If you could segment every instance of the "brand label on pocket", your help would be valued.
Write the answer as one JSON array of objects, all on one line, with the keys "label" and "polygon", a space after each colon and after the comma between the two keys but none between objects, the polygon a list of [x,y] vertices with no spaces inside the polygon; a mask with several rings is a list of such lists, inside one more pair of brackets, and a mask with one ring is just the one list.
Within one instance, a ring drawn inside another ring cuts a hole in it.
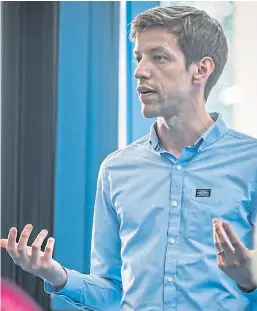
[{"label": "brand label on pocket", "polygon": [[196,193],[195,196],[198,197],[210,197],[211,195],[211,189],[196,189]]}]

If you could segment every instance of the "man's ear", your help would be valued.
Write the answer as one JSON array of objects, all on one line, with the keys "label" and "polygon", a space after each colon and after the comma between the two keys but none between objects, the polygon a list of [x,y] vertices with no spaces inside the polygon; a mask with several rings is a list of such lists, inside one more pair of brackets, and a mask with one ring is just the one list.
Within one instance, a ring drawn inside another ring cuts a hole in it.
[{"label": "man's ear", "polygon": [[215,68],[215,65],[211,57],[205,57],[203,59],[196,64],[195,71],[193,75],[193,82],[196,84],[200,84],[204,83],[205,84],[209,77],[211,75]]}]

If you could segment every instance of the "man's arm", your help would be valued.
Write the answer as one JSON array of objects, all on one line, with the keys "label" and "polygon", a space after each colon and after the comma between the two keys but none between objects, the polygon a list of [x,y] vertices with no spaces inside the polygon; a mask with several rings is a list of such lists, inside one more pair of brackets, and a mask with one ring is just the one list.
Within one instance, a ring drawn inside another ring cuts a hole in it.
[{"label": "man's arm", "polygon": [[[214,219],[213,226],[214,236],[214,240],[217,252],[217,263],[220,269],[237,283],[238,288],[244,296],[251,300],[257,300],[257,272],[253,269],[257,268],[257,249],[251,250],[247,249],[243,243],[239,240],[233,231],[231,225],[226,222],[222,222],[218,219]],[[250,217],[250,221],[253,227],[253,234],[256,234],[257,214],[257,186],[256,182],[251,184],[252,210]]]},{"label": "man's arm", "polygon": [[70,303],[80,308],[86,308],[90,310],[119,310],[122,295],[121,272],[121,264],[120,251],[121,247],[119,235],[119,223],[117,219],[116,214],[111,202],[110,189],[110,179],[104,162],[101,166],[98,178],[94,213],[92,237],[91,252],[91,266],[90,275],[86,275],[70,269],[64,268],[67,273],[67,281],[64,287],[58,290],[49,283],[45,282],[45,291],[61,297]]}]

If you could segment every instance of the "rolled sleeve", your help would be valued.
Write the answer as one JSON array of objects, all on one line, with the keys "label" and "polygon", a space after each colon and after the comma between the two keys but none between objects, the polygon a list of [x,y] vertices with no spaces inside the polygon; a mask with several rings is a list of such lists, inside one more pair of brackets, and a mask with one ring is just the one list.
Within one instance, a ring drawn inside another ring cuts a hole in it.
[{"label": "rolled sleeve", "polygon": [[242,295],[248,299],[253,301],[257,301],[257,289],[256,289],[253,291],[249,293],[246,293],[242,291],[239,289]]},{"label": "rolled sleeve", "polygon": [[119,233],[119,224],[115,210],[112,205],[110,194],[110,185],[109,187],[110,177],[106,170],[104,162],[101,166],[98,178],[93,222],[91,254],[91,267],[89,275],[65,268],[67,275],[67,281],[65,285],[62,289],[58,290],[49,283],[45,282],[44,287],[45,292],[59,297],[81,309],[86,310],[93,310],[116,311],[120,310],[120,304],[122,296],[121,269],[121,264],[120,251],[121,247]]},{"label": "rolled sleeve", "polygon": [[65,286],[61,290],[57,291],[56,288],[46,281],[44,284],[44,290],[48,293],[58,297],[75,306],[81,309],[85,310],[114,311],[119,310],[119,305],[121,297],[121,290],[118,285],[114,281],[114,283],[109,280],[96,276],[83,274],[76,271],[65,268],[68,277]]},{"label": "rolled sleeve", "polygon": [[67,281],[65,285],[62,289],[59,290],[54,286],[50,283],[46,282],[44,284],[44,290],[48,293],[52,294],[52,293],[60,295],[66,295],[70,297],[72,296],[76,297],[80,294],[80,290],[81,286],[79,286],[84,284],[79,284],[80,277],[80,273],[74,270],[70,270],[66,268],[64,268],[67,274]]}]

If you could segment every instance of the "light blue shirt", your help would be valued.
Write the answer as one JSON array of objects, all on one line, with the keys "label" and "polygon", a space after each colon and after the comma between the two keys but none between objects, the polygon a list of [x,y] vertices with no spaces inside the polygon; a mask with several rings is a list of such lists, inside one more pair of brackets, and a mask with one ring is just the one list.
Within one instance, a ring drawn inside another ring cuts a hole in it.
[{"label": "light blue shirt", "polygon": [[227,127],[219,114],[213,113],[212,117],[216,122],[201,136],[193,146],[185,147],[179,158],[175,158],[159,144],[154,124],[149,134],[128,146],[109,155],[101,165],[98,181],[93,224],[91,267],[91,275],[86,275],[67,269],[68,279],[66,286],[58,292],[48,283],[44,283],[46,292],[55,294],[84,310],[162,311],[248,311],[257,299],[257,290],[248,294],[242,293],[235,282],[225,275],[217,266],[213,235],[212,219],[216,217],[229,222],[240,239],[249,249],[253,249],[252,240],[253,227],[256,222],[257,184],[257,140]]}]

